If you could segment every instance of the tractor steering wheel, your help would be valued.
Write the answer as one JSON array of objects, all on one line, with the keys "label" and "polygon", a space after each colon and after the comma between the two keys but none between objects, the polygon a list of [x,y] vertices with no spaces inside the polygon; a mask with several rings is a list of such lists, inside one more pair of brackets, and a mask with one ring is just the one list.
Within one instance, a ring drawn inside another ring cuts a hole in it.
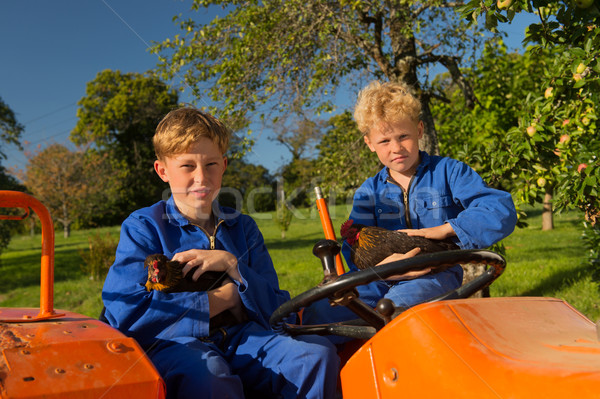
[{"label": "tractor steering wheel", "polygon": [[[486,287],[502,274],[506,264],[505,259],[497,253],[486,250],[454,250],[421,255],[380,265],[376,267],[345,274],[336,278],[327,278],[319,285],[302,293],[281,305],[270,317],[270,325],[277,330],[284,330],[292,335],[309,334],[326,335],[330,334],[363,339],[369,339],[394,317],[403,312],[406,308],[395,308],[391,300],[385,299],[380,300],[375,311],[359,299],[355,287],[392,276],[427,267],[441,270],[458,264],[479,263],[491,266],[475,279],[447,293],[423,302],[433,302],[448,299],[466,298]],[[315,302],[326,298],[348,307],[359,315],[361,319],[318,325],[301,325],[286,323],[284,319]],[[332,245],[330,240],[323,240],[319,243],[327,241],[326,245]],[[324,268],[327,261],[323,260]]]}]

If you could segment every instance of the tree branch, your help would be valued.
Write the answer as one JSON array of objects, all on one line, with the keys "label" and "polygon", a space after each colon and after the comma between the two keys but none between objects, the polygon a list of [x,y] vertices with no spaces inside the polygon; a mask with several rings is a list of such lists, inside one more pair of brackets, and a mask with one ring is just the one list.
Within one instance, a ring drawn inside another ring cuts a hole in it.
[{"label": "tree branch", "polygon": [[475,104],[478,102],[471,86],[462,73],[458,65],[458,57],[443,55],[429,55],[431,56],[419,57],[419,59],[421,64],[428,63],[439,62],[447,68],[454,82],[459,86],[463,93],[467,107],[470,109],[474,108]]}]

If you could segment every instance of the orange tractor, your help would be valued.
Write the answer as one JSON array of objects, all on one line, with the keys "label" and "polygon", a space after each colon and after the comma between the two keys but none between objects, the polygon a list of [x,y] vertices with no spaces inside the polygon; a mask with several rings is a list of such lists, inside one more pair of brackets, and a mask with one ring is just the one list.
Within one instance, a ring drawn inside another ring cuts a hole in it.
[{"label": "orange tractor", "polygon": [[[272,326],[292,334],[335,334],[356,338],[354,348],[341,354],[344,361],[340,376],[343,398],[441,397],[446,398],[600,398],[600,343],[596,325],[564,301],[550,298],[494,298],[468,299],[473,293],[488,285],[502,273],[506,264],[502,256],[490,251],[452,251],[420,256],[357,272],[344,274],[337,245],[326,209],[321,202],[319,207],[327,239],[319,241],[312,252],[321,258],[325,274],[324,282],[285,303],[272,314]],[[101,321],[78,314],[53,308],[53,278],[54,230],[48,211],[37,199],[23,193],[0,190],[0,207],[32,209],[42,221],[42,244],[40,308],[0,308],[0,398],[165,398],[164,385],[155,368],[136,342]],[[396,308],[388,301],[383,300],[373,309],[361,302],[353,288],[381,278],[424,267],[440,267],[469,262],[483,263],[489,266],[482,275],[454,291],[409,309]],[[282,321],[289,315],[322,298],[352,309],[360,318],[352,321],[322,325],[291,325]],[[23,217],[1,216],[5,219]]]}]

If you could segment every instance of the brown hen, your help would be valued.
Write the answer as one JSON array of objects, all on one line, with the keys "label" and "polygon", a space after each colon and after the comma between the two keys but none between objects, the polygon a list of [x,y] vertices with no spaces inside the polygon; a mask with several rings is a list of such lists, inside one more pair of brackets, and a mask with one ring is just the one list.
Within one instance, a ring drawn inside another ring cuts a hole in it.
[{"label": "brown hen", "polygon": [[208,291],[217,288],[230,280],[226,272],[222,272],[208,271],[203,273],[197,281],[192,280],[193,269],[184,277],[182,271],[184,264],[179,262],[170,260],[163,254],[154,254],[146,257],[144,265],[148,270],[148,279],[145,286],[148,291],[155,290],[166,292],[203,291]]},{"label": "brown hen", "polygon": [[360,224],[354,224],[352,218],[341,225],[341,237],[346,240],[351,247],[350,257],[352,262],[361,270],[374,266],[389,256],[395,253],[400,253],[404,254],[417,247],[421,249],[421,254],[442,251],[460,249],[451,239],[439,240],[434,240],[418,236],[410,236],[400,231],[390,230],[374,226],[367,226]]}]

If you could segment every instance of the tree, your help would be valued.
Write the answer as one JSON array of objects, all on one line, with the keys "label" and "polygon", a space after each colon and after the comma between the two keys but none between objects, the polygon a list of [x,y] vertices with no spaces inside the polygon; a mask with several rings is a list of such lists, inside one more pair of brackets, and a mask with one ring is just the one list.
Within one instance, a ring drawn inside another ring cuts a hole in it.
[{"label": "tree", "polygon": [[52,144],[30,157],[25,174],[24,183],[29,191],[48,208],[53,219],[62,225],[65,239],[70,236],[71,226],[75,223],[85,224],[86,221],[93,220],[95,215],[101,214],[110,201],[111,190],[118,189],[117,182],[107,171],[111,168],[103,157],[87,155],[82,151],[71,151],[62,144]]},{"label": "tree", "polygon": [[[17,120],[14,113],[6,103],[0,97],[0,161],[6,159],[6,155],[1,146],[4,143],[9,144],[13,144],[20,148],[21,146],[19,139],[24,128]],[[0,188],[7,190],[22,190],[22,186],[20,186],[15,178],[10,175],[4,167],[0,163]],[[8,246],[14,227],[14,223],[7,221],[3,221],[0,225],[0,254]]]},{"label": "tree", "polygon": [[[17,147],[22,148],[19,140],[24,128],[17,120],[14,113],[6,103],[0,97],[0,144],[4,143],[17,145]],[[0,159],[6,159],[6,155],[0,147]]]},{"label": "tree", "polygon": [[[314,166],[313,157],[311,153],[322,135],[321,123],[307,118],[306,115],[297,114],[292,118],[284,117],[276,120],[273,126],[275,134],[274,140],[284,146],[291,154],[292,158],[287,164],[283,166],[279,172],[281,178],[280,181],[284,186],[280,188],[289,194],[283,203],[295,206],[310,206],[309,200],[308,189],[314,176]],[[292,120],[288,124],[288,119]]]},{"label": "tree", "polygon": [[[0,255],[8,245],[13,234],[18,230],[19,226],[18,222],[10,220],[0,220]],[[8,173],[4,167],[0,164],[0,188],[4,190],[25,191],[25,187],[20,184],[17,179]],[[14,210],[4,208],[0,208],[0,213],[4,215],[11,214],[15,214]]]},{"label": "tree", "polygon": [[[497,23],[510,21],[517,12],[535,12],[541,21],[528,27],[526,40],[535,44],[528,51],[534,53],[550,48],[555,56],[543,75],[544,91],[533,93],[524,105],[524,116],[519,120],[519,124],[508,131],[508,140],[527,142],[530,148],[525,147],[517,153],[511,153],[510,157],[525,157],[534,161],[529,168],[519,171],[524,176],[540,185],[540,172],[537,161],[540,156],[537,149],[544,148],[546,153],[551,151],[555,155],[552,162],[545,163],[542,167],[556,176],[554,205],[559,209],[580,208],[585,214],[587,229],[585,237],[590,248],[590,262],[600,264],[600,226],[597,222],[600,217],[600,198],[597,187],[600,180],[599,160],[597,155],[600,151],[600,139],[597,134],[597,106],[600,102],[600,63],[598,59],[600,44],[600,11],[594,2],[583,2],[523,0],[512,2],[507,11],[486,3],[471,0],[463,9],[463,15],[470,19],[484,14],[489,27],[493,29]],[[496,163],[499,168],[511,169],[513,163],[502,163],[509,158],[505,152],[497,152]],[[518,187],[515,194],[526,198],[533,185]]]},{"label": "tree", "polygon": [[275,197],[274,186],[274,179],[266,168],[260,165],[255,165],[238,158],[234,158],[229,160],[227,169],[223,177],[221,192],[219,198],[220,204],[232,207],[246,213],[265,212],[274,210],[274,201]]},{"label": "tree", "polygon": [[[464,72],[473,83],[478,102],[472,110],[467,109],[459,94],[460,90],[441,75],[435,83],[453,100],[449,103],[436,101],[433,107],[440,138],[440,146],[443,154],[461,159],[476,168],[490,185],[520,194],[516,198],[518,203],[545,203],[543,229],[549,229],[552,225],[552,213],[551,200],[557,176],[552,167],[556,162],[555,147],[532,140],[521,131],[517,136],[507,133],[519,123],[519,119],[529,115],[527,110],[523,111],[523,104],[535,93],[544,93],[543,76],[555,56],[548,50],[532,53],[508,53],[502,41],[487,43],[480,58],[471,70]],[[531,176],[530,169],[536,170],[538,174]]]},{"label": "tree", "polygon": [[183,34],[155,45],[151,51],[160,54],[159,71],[168,79],[183,75],[187,86],[201,99],[205,93],[217,103],[215,111],[223,114],[243,116],[254,113],[265,115],[261,110],[262,105],[271,106],[276,117],[289,111],[308,108],[324,111],[333,109],[333,95],[341,85],[346,89],[363,85],[364,78],[405,82],[414,87],[423,103],[423,118],[426,125],[424,148],[432,153],[438,153],[437,137],[429,106],[431,98],[440,95],[430,88],[424,77],[429,67],[444,66],[472,106],[475,102],[472,90],[460,72],[459,64],[477,48],[482,37],[477,26],[468,27],[453,11],[458,3],[442,0],[422,2],[410,0],[376,1],[329,1],[273,0],[253,2],[194,0],[192,10],[219,5],[228,13],[222,18],[218,17],[205,26],[191,19],[178,19]]},{"label": "tree", "polygon": [[109,154],[112,163],[123,170],[123,190],[120,194],[119,207],[126,214],[134,209],[149,205],[161,198],[165,185],[155,174],[153,164],[155,157],[152,140],[156,127],[165,114],[177,107],[178,97],[175,91],[167,88],[166,84],[154,77],[149,77],[136,73],[122,73],[118,71],[105,70],[99,73],[94,80],[88,83],[85,97],[80,100],[77,115],[79,119],[71,134],[71,140],[78,145],[88,145],[91,150]]},{"label": "tree", "polygon": [[327,130],[317,147],[319,153],[316,163],[316,174],[322,178],[321,184],[323,191],[344,198],[351,194],[353,190],[360,186],[365,179],[375,174],[382,167],[376,155],[371,152],[364,142],[363,135],[358,129],[350,113],[346,111],[333,117],[328,121]]}]

